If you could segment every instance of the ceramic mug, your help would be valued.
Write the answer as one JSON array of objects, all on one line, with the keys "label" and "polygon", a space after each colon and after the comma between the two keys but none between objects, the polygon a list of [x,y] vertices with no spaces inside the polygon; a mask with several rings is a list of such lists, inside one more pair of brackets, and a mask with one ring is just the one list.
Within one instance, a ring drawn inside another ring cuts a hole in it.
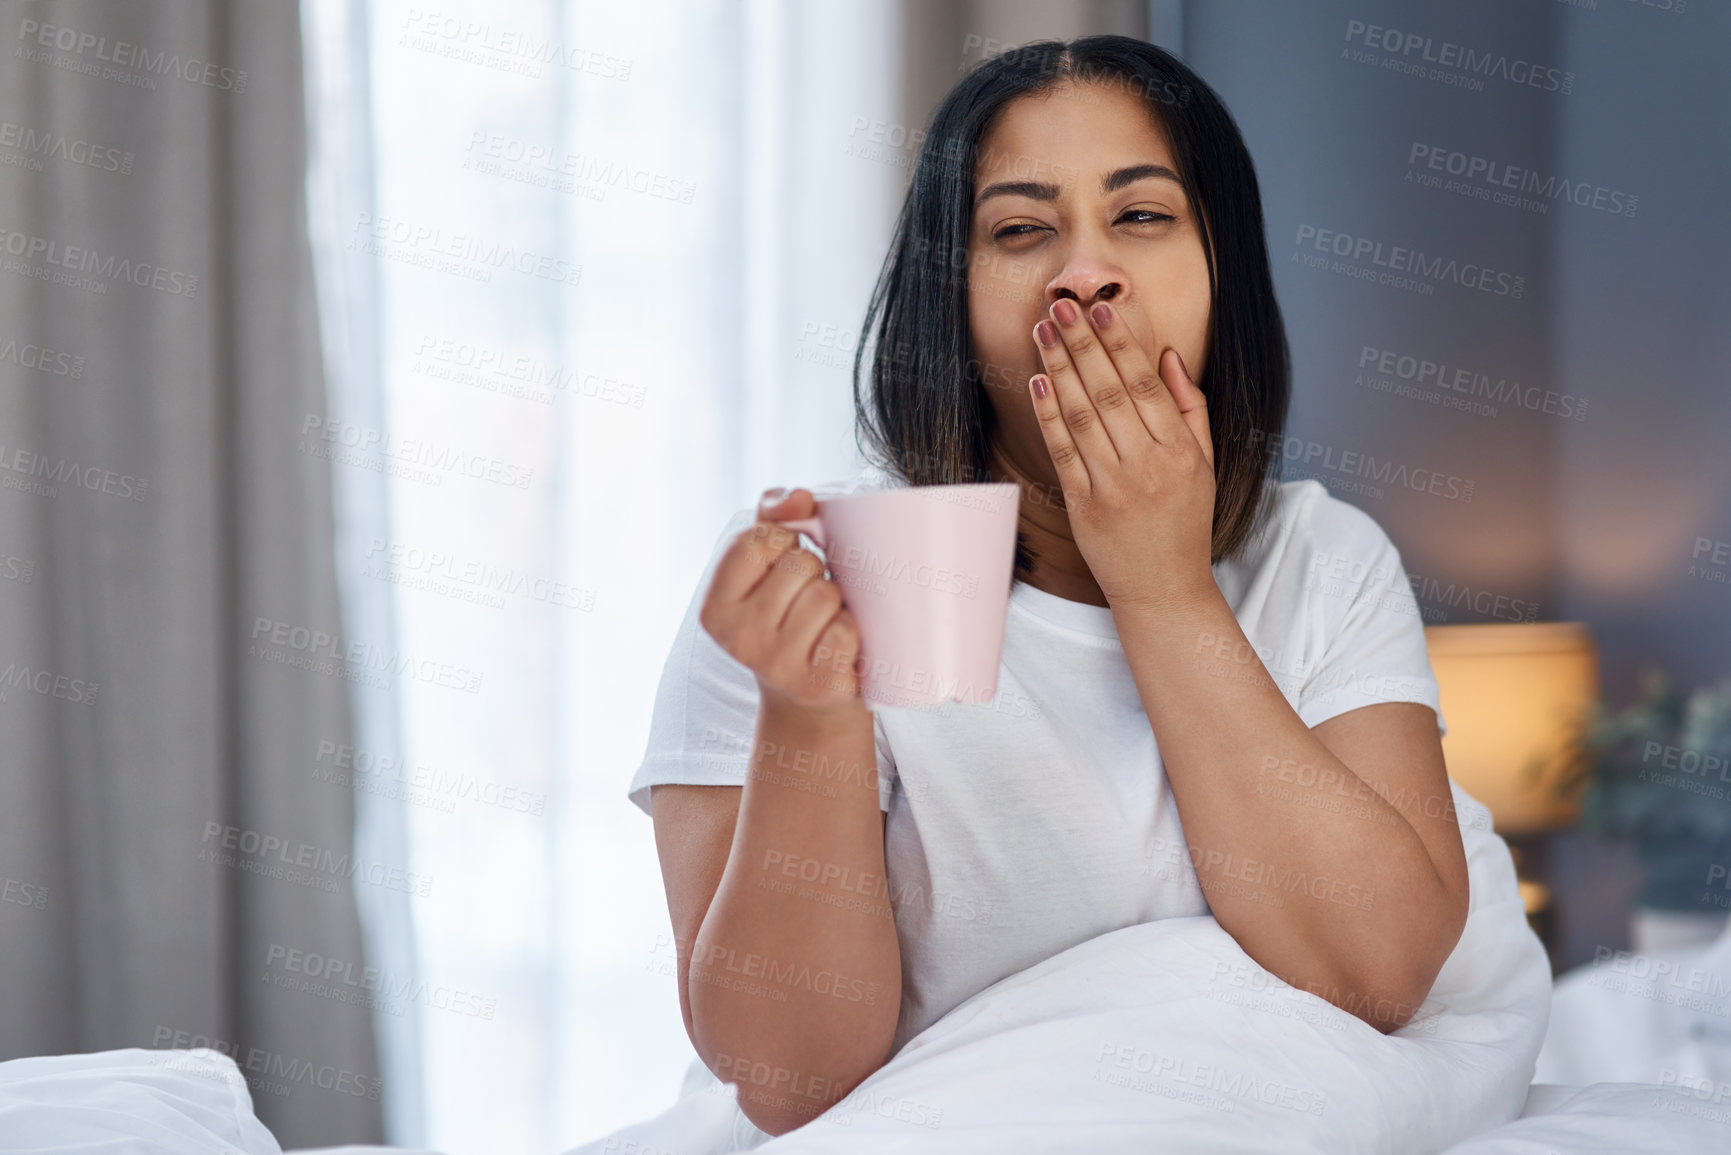
[{"label": "ceramic mug", "polygon": [[853,668],[868,707],[935,707],[947,701],[984,705],[995,697],[1012,583],[1020,491],[1013,482],[888,488],[818,499],[816,517],[777,522],[813,540],[857,624],[861,647]]}]

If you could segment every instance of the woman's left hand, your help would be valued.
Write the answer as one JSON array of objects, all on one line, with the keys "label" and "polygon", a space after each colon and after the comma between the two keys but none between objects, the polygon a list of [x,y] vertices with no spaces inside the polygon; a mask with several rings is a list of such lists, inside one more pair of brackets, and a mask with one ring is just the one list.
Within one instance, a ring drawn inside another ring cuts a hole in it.
[{"label": "woman's left hand", "polygon": [[[1214,456],[1205,397],[1190,378],[1178,352],[1167,347],[1153,363],[1123,317],[1106,302],[1097,302],[1085,312],[1080,302],[1063,297],[1033,331],[1046,372],[1031,379],[1030,390],[1044,439],[1060,480],[1074,540],[1112,608],[1133,605],[1163,607],[1218,591],[1210,564],[1215,493]],[[1048,382],[1044,398],[1036,387],[1043,376]]]}]

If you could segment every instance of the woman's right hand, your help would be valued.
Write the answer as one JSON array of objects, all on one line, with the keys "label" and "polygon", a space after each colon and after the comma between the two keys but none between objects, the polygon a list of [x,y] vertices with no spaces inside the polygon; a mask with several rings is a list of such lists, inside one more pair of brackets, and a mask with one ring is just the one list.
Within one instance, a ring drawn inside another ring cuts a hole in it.
[{"label": "woman's right hand", "polygon": [[808,489],[796,489],[784,496],[760,503],[758,520],[735,539],[718,564],[700,612],[701,626],[733,657],[755,673],[763,700],[819,714],[842,714],[862,708],[854,666],[859,649],[858,625],[844,605],[840,587],[825,577],[823,561],[799,545],[797,533],[777,523],[815,516],[816,499]]}]

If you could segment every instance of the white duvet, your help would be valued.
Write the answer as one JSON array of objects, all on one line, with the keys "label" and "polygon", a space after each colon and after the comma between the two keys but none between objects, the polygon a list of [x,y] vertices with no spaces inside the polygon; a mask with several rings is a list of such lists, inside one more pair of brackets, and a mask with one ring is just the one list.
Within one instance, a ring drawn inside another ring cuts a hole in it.
[{"label": "white duvet", "polygon": [[[759,1142],[762,1155],[805,1153],[1169,1152],[1436,1152],[1520,1115],[1548,1020],[1551,973],[1542,946],[1528,927],[1510,856],[1481,805],[1454,787],[1473,891],[1464,933],[1417,1018],[1387,1037],[1354,1016],[1266,974],[1212,917],[1165,919],[1098,936],[980,991],[914,1039],[843,1101],[795,1132],[764,1142],[733,1105],[734,1089],[695,1067],[679,1102],[664,1115],[571,1152],[709,1155]],[[759,1089],[775,1086],[775,1073],[759,1071]]]},{"label": "white duvet", "polygon": [[[1707,1101],[1698,1089],[1632,1084],[1528,1088],[1549,1015],[1551,984],[1546,956],[1527,926],[1507,846],[1492,833],[1483,807],[1455,787],[1473,891],[1467,927],[1417,1018],[1388,1037],[1321,999],[1268,977],[1210,917],[1162,920],[1101,935],[983,990],[935,1023],[822,1117],[782,1137],[767,1139],[738,1112],[734,1088],[694,1061],[680,1098],[661,1115],[575,1149],[566,1155],[715,1155],[754,1147],[766,1155],[800,1153],[1289,1152],[1479,1155],[1554,1155],[1558,1152],[1682,1153],[1731,1150],[1731,1103]],[[254,1118],[244,1082],[228,1057],[212,1052],[130,1051],[0,1062],[0,1151],[43,1150],[111,1155],[215,1152],[278,1155],[280,1147]]]}]

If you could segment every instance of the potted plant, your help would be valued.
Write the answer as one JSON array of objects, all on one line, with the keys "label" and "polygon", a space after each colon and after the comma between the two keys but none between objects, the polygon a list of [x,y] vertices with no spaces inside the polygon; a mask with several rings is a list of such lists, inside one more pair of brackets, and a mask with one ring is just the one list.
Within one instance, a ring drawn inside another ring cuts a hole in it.
[{"label": "potted plant", "polygon": [[1731,678],[1685,696],[1659,671],[1648,669],[1641,673],[1635,702],[1617,711],[1600,703],[1584,725],[1580,769],[1562,783],[1567,793],[1582,786],[1580,827],[1586,831],[1630,841],[1645,870],[1633,922],[1636,950],[1662,949],[1716,936],[1731,912],[1731,688]]}]

